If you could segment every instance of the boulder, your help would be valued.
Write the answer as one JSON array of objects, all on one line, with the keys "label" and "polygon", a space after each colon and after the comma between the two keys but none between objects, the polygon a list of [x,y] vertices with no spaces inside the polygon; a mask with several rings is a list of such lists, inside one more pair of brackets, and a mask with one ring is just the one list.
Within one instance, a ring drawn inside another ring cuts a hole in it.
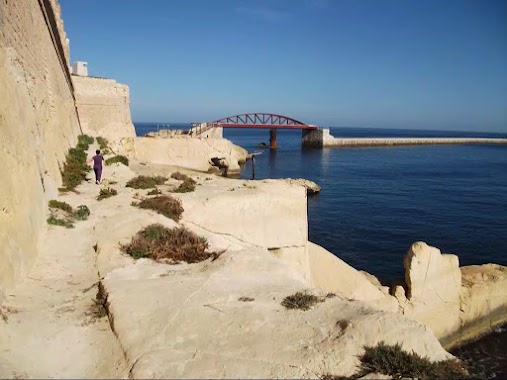
[{"label": "boulder", "polygon": [[399,302],[404,315],[421,322],[430,327],[437,337],[443,338],[459,329],[460,310],[461,274],[459,267],[459,261],[457,255],[441,254],[439,249],[428,245],[423,242],[416,242],[410,248],[404,257],[405,278],[407,289],[406,295],[403,287],[397,287],[395,294]]},{"label": "boulder", "polygon": [[303,188],[289,185],[280,180],[246,181],[229,179],[225,180],[206,181],[206,188],[197,187],[196,192],[180,195],[185,211],[183,215],[183,221],[214,233],[233,237],[247,245],[273,249],[284,247],[306,247],[308,229],[307,218],[306,196]]},{"label": "boulder", "polygon": [[287,182],[287,183],[294,184],[305,187],[307,191],[307,194],[314,194],[320,192],[321,188],[318,184],[312,181],[306,179],[300,178],[296,179],[288,178],[283,180]]}]

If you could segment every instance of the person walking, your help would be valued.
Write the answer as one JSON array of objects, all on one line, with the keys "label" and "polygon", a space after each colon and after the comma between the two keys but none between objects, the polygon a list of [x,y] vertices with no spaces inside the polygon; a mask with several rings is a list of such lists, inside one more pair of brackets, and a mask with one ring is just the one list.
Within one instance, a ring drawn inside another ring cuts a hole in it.
[{"label": "person walking", "polygon": [[104,160],[104,156],[100,154],[100,150],[96,150],[96,154],[89,162],[91,163],[93,160],[93,168],[95,175],[96,180],[96,184],[100,184],[101,183],[102,171],[102,164]]}]

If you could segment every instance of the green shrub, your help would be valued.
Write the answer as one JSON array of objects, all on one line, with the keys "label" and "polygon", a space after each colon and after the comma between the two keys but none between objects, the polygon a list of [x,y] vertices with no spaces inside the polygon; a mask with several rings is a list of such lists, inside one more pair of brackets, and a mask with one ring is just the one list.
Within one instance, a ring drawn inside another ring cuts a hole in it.
[{"label": "green shrub", "polygon": [[119,162],[125,165],[125,166],[129,166],[129,162],[128,158],[122,155],[116,155],[105,160],[106,165],[111,165],[111,164]]},{"label": "green shrub", "polygon": [[100,201],[100,200],[104,199],[117,195],[117,190],[107,187],[109,188],[102,188],[99,193],[99,194],[96,199]]},{"label": "green shrub", "polygon": [[136,189],[141,189],[154,188],[158,185],[164,184],[167,178],[160,176],[146,176],[140,175],[140,176],[133,178],[127,182],[126,187],[130,187]]},{"label": "green shrub", "polygon": [[306,292],[296,292],[295,294],[285,297],[281,304],[283,306],[288,309],[293,309],[308,310],[316,304],[323,301],[322,299],[314,295],[310,294]]},{"label": "green shrub", "polygon": [[380,342],[376,347],[365,347],[365,352],[360,358],[364,372],[371,372],[380,373],[391,376],[396,379],[406,378],[429,379],[462,379],[468,377],[468,373],[457,360],[449,360],[437,362],[431,362],[428,358],[419,356],[416,352],[409,353],[403,350],[400,344],[390,345]]},{"label": "green shrub", "polygon": [[73,215],[76,220],[80,220],[80,221],[88,219],[90,212],[89,208],[85,205],[79,205],[77,209],[73,214]]},{"label": "green shrub", "polygon": [[159,224],[153,224],[138,232],[132,239],[131,243],[121,246],[122,251],[136,259],[143,258],[150,258],[157,261],[177,263],[183,261],[189,263],[194,263],[206,260],[214,255],[214,253],[206,252],[208,245],[207,240],[203,237],[198,236],[184,227],[169,229]]},{"label": "green shrub", "polygon": [[94,143],[94,138],[85,134],[78,136],[78,144],[85,144],[90,145]]},{"label": "green shrub", "polygon": [[47,219],[47,223],[51,225],[62,226],[68,228],[74,228],[73,223],[68,220],[60,219],[53,215],[52,215]]},{"label": "green shrub", "polygon": [[49,207],[55,209],[59,209],[64,211],[70,214],[73,212],[72,206],[65,202],[54,200],[50,200],[48,204]]},{"label": "green shrub", "polygon": [[193,179],[189,178],[188,178],[182,182],[178,187],[179,188],[174,189],[173,192],[178,193],[183,193],[190,192],[194,191],[196,187],[196,183]]},{"label": "green shrub", "polygon": [[155,211],[177,222],[179,221],[184,210],[181,201],[170,196],[164,195],[156,197],[143,199],[135,206],[144,209],[150,209]]},{"label": "green shrub", "polygon": [[105,155],[110,153],[109,145],[109,141],[105,138],[101,136],[99,136],[96,138],[98,145],[99,143],[99,148],[101,151],[101,153]]},{"label": "green shrub", "polygon": [[88,147],[85,148],[84,143],[81,141],[77,148],[70,148],[66,156],[66,160],[64,164],[61,172],[62,176],[63,188],[68,191],[73,190],[86,178],[86,173],[91,170],[86,161],[87,159],[87,155],[85,151]]}]

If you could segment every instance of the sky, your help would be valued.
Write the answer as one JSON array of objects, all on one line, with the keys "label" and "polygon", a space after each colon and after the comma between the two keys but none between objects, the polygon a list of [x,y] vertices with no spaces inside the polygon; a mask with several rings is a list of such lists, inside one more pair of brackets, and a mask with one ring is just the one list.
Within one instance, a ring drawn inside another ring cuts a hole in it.
[{"label": "sky", "polygon": [[71,60],[88,61],[89,75],[113,78],[130,86],[132,119],[136,122],[184,122],[211,121],[235,114],[258,112],[281,114],[322,126],[458,130],[507,132],[507,1],[501,0],[275,0],[143,0],[60,0],[66,33],[70,40]]}]

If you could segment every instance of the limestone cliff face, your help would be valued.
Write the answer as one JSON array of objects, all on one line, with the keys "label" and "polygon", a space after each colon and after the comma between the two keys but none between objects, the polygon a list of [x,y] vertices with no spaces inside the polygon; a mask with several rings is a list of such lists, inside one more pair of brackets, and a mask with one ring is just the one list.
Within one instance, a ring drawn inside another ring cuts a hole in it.
[{"label": "limestone cliff face", "polygon": [[[67,61],[68,47],[65,36],[60,34],[63,29],[63,22],[59,19],[60,11],[58,7],[54,8],[56,1],[52,1],[53,7],[42,8],[38,1],[28,0],[0,1],[0,155],[0,229],[0,299],[6,287],[12,286],[17,278],[31,265],[35,256],[38,234],[45,222],[45,214],[48,199],[54,198],[61,181],[59,168],[69,147],[75,145],[80,130],[75,107]],[[50,25],[57,25],[53,30]]]},{"label": "limestone cliff face", "polygon": [[75,88],[76,106],[78,111],[82,129],[84,133],[94,136],[104,136],[112,142],[124,137],[135,137],[136,133],[131,119],[129,95],[129,89],[127,85],[121,84],[112,79],[88,77],[82,77],[73,75],[72,80]]}]

